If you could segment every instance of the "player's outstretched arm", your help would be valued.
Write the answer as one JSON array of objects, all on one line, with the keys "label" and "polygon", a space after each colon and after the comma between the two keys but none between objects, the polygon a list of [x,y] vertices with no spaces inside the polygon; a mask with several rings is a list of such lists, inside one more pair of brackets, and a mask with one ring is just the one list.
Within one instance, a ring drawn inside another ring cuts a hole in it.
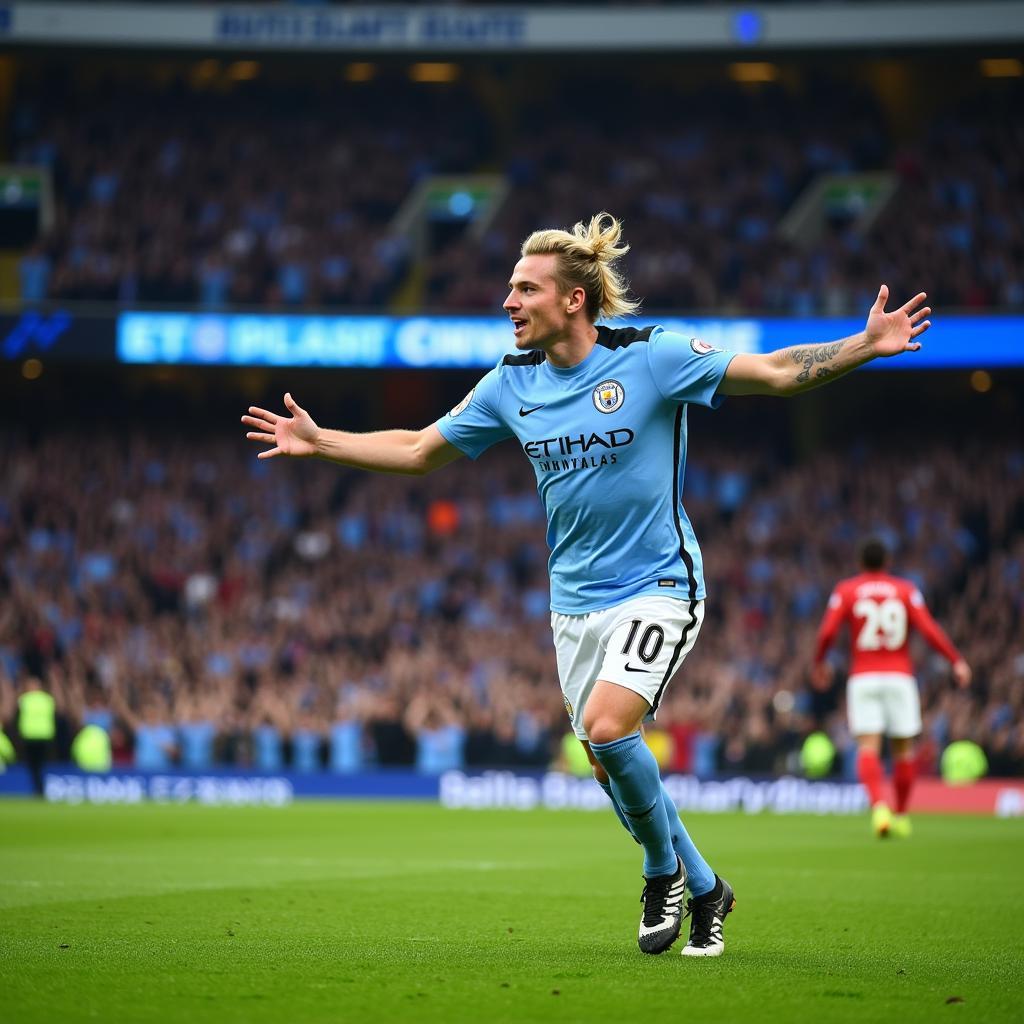
[{"label": "player's outstretched arm", "polygon": [[931,311],[924,303],[927,294],[920,293],[893,312],[885,312],[889,289],[883,284],[869,313],[864,332],[840,340],[817,345],[789,347],[765,354],[740,353],[733,358],[718,389],[724,395],[767,394],[789,396],[821,386],[878,357],[888,357],[920,349],[921,345],[916,339],[932,325],[927,318]]},{"label": "player's outstretched arm", "polygon": [[419,431],[393,430],[362,434],[321,428],[288,392],[284,397],[284,403],[291,415],[282,415],[257,407],[249,407],[248,414],[241,417],[241,422],[252,428],[246,435],[249,440],[273,445],[256,456],[262,460],[285,454],[296,457],[318,457],[341,464],[367,470],[400,474],[421,475],[447,464],[463,453],[447,441],[434,424]]}]

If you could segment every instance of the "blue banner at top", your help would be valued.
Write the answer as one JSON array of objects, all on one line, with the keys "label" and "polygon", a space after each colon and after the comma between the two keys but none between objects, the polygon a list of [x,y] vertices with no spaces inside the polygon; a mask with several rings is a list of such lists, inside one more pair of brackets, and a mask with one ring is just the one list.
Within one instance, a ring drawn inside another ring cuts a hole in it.
[{"label": "blue banner at top", "polygon": [[[123,363],[348,368],[486,368],[494,365],[504,354],[515,351],[510,323],[505,317],[435,316],[414,317],[270,314],[128,312],[117,318],[117,358]],[[923,339],[920,352],[869,364],[878,369],[987,368],[1024,365],[1024,316],[974,316],[948,315],[939,317]],[[862,331],[863,318],[816,318],[804,319],[651,317],[636,322],[655,322],[689,337],[699,337],[715,347],[738,352],[768,352],[781,347],[827,342]]]}]

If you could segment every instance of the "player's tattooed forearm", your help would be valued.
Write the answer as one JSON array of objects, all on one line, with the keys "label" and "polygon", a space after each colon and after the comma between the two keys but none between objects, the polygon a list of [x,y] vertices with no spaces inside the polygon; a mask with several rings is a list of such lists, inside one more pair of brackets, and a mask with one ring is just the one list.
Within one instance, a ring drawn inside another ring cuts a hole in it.
[{"label": "player's tattooed forearm", "polygon": [[[815,363],[831,363],[843,347],[842,341],[810,347],[798,347],[791,350],[791,360],[802,367],[795,379],[799,384],[810,380],[811,370]],[[824,378],[832,375],[832,369],[828,367],[820,367],[816,374],[817,378]]]},{"label": "player's tattooed forearm", "polygon": [[792,353],[792,358],[795,363],[802,363],[803,367],[796,377],[796,382],[803,383],[809,379],[811,366],[813,365],[814,357],[811,350],[801,348],[795,349]]},{"label": "player's tattooed forearm", "polygon": [[844,342],[840,341],[824,345],[822,345],[815,348],[815,361],[821,363],[830,363],[838,354],[843,347]]}]

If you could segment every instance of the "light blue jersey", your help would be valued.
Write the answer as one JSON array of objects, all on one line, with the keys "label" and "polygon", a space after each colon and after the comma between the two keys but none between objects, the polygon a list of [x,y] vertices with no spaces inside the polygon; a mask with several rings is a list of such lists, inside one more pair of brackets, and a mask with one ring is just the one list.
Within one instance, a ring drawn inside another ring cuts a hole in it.
[{"label": "light blue jersey", "polygon": [[655,326],[641,330],[598,327],[598,342],[582,363],[566,369],[555,367],[540,351],[505,357],[458,406],[436,423],[446,440],[474,459],[496,442],[515,436],[535,468],[540,496],[547,513],[551,607],[556,613],[577,614],[607,608],[636,596],[656,593],[693,601],[705,598],[701,553],[681,500],[687,441],[686,405],[691,403],[716,408],[722,400],[715,394],[733,355]]}]

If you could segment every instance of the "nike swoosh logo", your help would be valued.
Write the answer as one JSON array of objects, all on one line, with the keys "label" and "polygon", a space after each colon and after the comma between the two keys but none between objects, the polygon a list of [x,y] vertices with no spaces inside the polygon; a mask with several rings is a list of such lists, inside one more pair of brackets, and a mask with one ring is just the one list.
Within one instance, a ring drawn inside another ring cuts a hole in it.
[{"label": "nike swoosh logo", "polygon": [[544,403],[528,409],[524,409],[521,405],[519,412],[519,416],[523,417],[527,416],[536,411],[544,407]]},{"label": "nike swoosh logo", "polygon": [[639,673],[649,673],[652,671],[650,669],[638,668],[634,668],[627,663],[625,666],[625,670],[628,672]]}]

